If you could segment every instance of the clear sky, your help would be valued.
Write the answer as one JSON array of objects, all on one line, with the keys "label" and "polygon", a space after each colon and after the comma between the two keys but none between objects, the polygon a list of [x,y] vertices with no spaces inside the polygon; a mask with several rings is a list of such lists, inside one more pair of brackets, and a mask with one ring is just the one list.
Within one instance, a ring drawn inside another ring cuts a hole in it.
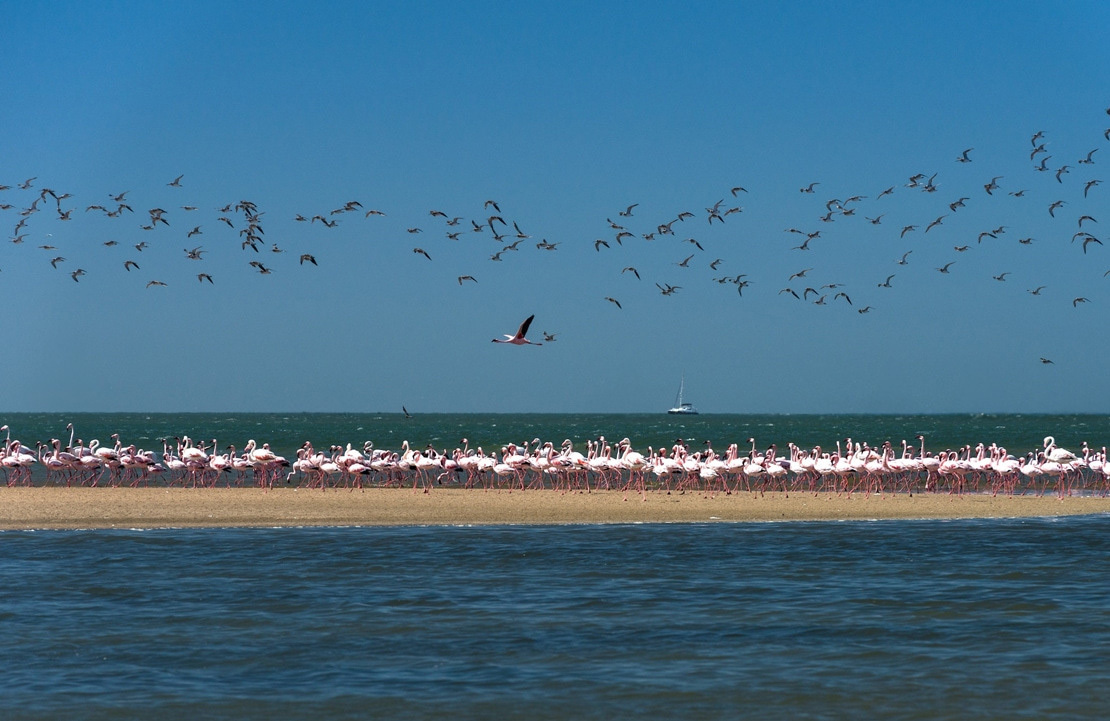
[{"label": "clear sky", "polygon": [[[1110,391],[1110,172],[1109,4],[1095,0],[1063,3],[657,2],[469,3],[6,3],[0,122],[0,186],[0,293],[6,312],[1,411],[224,411],[663,412],[685,374],[688,398],[703,412],[1106,412]],[[532,348],[490,343],[534,313]],[[240,200],[255,206],[260,230],[251,230]]]}]

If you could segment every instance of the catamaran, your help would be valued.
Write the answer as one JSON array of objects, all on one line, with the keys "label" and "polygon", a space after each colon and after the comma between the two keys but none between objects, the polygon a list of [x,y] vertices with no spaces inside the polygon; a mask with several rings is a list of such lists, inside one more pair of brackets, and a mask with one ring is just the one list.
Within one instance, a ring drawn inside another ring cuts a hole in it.
[{"label": "catamaran", "polygon": [[684,375],[680,381],[680,385],[673,408],[668,410],[668,414],[683,415],[696,415],[700,412],[690,403],[684,401]]}]

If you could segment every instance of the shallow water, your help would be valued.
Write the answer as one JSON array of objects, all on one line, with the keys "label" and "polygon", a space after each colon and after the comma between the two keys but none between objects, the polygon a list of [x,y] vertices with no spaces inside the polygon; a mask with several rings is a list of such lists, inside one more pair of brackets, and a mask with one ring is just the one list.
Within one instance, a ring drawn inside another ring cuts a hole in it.
[{"label": "shallow water", "polygon": [[0,532],[0,666],[0,696],[5,718],[361,718],[370,717],[555,718],[669,717],[824,718],[1023,718],[1104,716],[1103,682],[1110,649],[1110,566],[1104,541],[1110,517],[1094,516],[1058,519],[679,525]]}]

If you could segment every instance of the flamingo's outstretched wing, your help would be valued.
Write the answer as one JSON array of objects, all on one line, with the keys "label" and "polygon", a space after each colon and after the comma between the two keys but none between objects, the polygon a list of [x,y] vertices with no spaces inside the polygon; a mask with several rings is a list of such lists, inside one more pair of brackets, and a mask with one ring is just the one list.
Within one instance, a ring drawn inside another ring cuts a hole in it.
[{"label": "flamingo's outstretched wing", "polygon": [[523,338],[525,337],[534,318],[534,314],[523,321],[518,330],[516,336],[518,338]]}]

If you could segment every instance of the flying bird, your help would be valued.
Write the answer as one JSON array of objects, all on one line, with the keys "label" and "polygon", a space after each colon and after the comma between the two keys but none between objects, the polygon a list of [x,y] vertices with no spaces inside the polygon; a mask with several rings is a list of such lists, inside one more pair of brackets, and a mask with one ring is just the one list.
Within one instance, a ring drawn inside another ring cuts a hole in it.
[{"label": "flying bird", "polygon": [[557,333],[549,333],[545,331],[543,334],[545,342],[555,342]]},{"label": "flying bird", "polygon": [[146,285],[147,288],[154,286],[165,287],[167,284],[163,282],[155,280],[150,280]]},{"label": "flying bird", "polygon": [[622,307],[620,303],[615,299],[611,297],[606,296],[604,299],[614,304],[620,309],[622,309]]},{"label": "flying bird", "polygon": [[525,337],[530,326],[534,318],[534,314],[523,321],[519,327],[515,335],[504,334],[504,339],[492,339],[492,342],[500,343],[504,343],[516,345],[524,345],[528,344],[535,345],[542,345],[542,343],[535,343],[529,340]]},{"label": "flying bird", "polygon": [[430,255],[423,249],[418,247],[413,249],[413,253],[417,254],[421,254],[429,260],[431,260]]},{"label": "flying bird", "polygon": [[1043,364],[1054,364],[1054,361],[1044,357],[1040,357],[1040,362]]},{"label": "flying bird", "polygon": [[172,181],[166,184],[167,186],[174,187],[181,187],[181,181],[184,175],[179,175]]},{"label": "flying bird", "polygon": [[130,260],[126,260],[124,264],[125,270],[129,272],[132,266],[136,269],[140,269],[138,264],[134,261]]},{"label": "flying bird", "polygon": [[626,272],[632,272],[639,281],[640,278],[637,268],[629,266],[622,269],[622,274]]},{"label": "flying bird", "polygon": [[461,275],[463,276],[458,276],[457,280],[460,286],[463,285],[464,281],[468,280],[477,283],[476,279],[470,275]]},{"label": "flying bird", "polygon": [[210,274],[204,273],[199,273],[197,276],[199,282],[202,282],[206,280],[211,284],[213,284],[213,280]]},{"label": "flying bird", "polygon": [[950,266],[955,263],[953,261],[948,263],[941,267],[937,268],[938,271],[942,273],[948,274]]},{"label": "flying bird", "polygon": [[971,159],[969,157],[969,153],[975,148],[969,148],[965,149],[957,159],[957,162],[966,163],[971,162]]},{"label": "flying bird", "polygon": [[299,264],[303,265],[306,262],[310,262],[312,265],[317,266],[317,262],[313,255],[305,253],[301,255],[299,259]]},{"label": "flying bird", "polygon": [[1080,303],[1090,302],[1088,298],[1082,297],[1075,297],[1072,302],[1074,308]]}]

